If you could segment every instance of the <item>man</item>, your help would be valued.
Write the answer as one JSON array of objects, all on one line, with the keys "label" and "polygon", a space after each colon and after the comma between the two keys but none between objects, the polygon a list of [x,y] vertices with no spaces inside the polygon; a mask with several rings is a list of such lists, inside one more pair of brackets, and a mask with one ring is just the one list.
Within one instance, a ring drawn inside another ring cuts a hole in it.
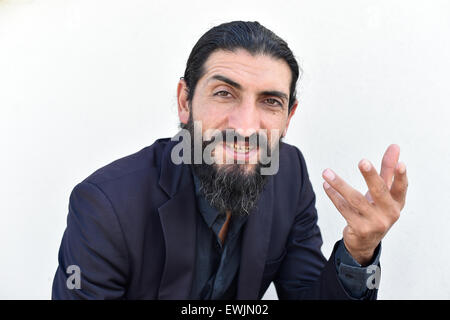
[{"label": "man", "polygon": [[177,85],[178,113],[183,133],[171,139],[159,139],[151,146],[101,168],[75,187],[70,198],[68,219],[59,254],[59,265],[54,279],[52,297],[56,299],[260,299],[273,281],[280,299],[375,299],[377,294],[381,240],[398,218],[405,201],[407,182],[405,165],[398,162],[399,146],[391,145],[384,155],[380,176],[368,160],[362,160],[358,166],[370,189],[365,196],[354,189],[329,168],[323,174],[325,191],[347,222],[342,239],[337,242],[328,261],[321,253],[322,238],[317,223],[314,194],[302,153],[295,147],[281,142],[298,105],[295,89],[299,73],[299,67],[290,49],[284,41],[256,22],[235,21],[214,27],[202,36],[194,47],[187,62],[185,73]]}]

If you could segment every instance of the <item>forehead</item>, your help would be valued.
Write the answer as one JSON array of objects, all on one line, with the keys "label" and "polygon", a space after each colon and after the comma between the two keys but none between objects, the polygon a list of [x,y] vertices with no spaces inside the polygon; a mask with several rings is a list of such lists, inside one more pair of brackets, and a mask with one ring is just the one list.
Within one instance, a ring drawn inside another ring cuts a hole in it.
[{"label": "forehead", "polygon": [[218,50],[212,53],[204,64],[204,72],[198,83],[206,86],[215,81],[211,79],[214,75],[220,74],[227,77],[240,84],[245,88],[250,89],[264,89],[277,90],[288,93],[291,79],[291,72],[289,66],[284,60],[278,59],[268,55],[260,54],[253,55],[242,48],[232,52],[223,50]]}]

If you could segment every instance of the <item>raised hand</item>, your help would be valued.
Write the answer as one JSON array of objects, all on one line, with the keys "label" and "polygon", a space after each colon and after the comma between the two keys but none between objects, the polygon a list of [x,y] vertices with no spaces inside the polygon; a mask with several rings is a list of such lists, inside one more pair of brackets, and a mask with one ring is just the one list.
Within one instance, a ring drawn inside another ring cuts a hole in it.
[{"label": "raised hand", "polygon": [[383,156],[381,171],[379,175],[373,165],[366,159],[361,160],[358,165],[369,189],[365,196],[350,186],[346,182],[330,169],[326,169],[323,173],[325,191],[338,210],[347,221],[347,225],[344,229],[343,236],[345,246],[354,259],[362,265],[368,264],[372,258],[375,249],[391,227],[400,218],[400,212],[404,207],[408,183],[405,163],[398,162],[400,150],[397,145],[390,145]]}]

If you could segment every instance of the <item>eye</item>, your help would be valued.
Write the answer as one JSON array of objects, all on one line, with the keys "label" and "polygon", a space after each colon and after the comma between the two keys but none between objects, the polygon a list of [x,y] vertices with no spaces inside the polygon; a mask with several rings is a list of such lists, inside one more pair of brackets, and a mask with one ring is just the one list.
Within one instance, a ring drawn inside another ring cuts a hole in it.
[{"label": "eye", "polygon": [[282,103],[279,101],[273,98],[267,98],[269,99],[265,99],[265,101],[268,105],[272,106],[276,106],[277,105],[282,106]]},{"label": "eye", "polygon": [[223,97],[227,97],[231,94],[230,93],[224,90],[222,90],[217,92],[213,95]]}]

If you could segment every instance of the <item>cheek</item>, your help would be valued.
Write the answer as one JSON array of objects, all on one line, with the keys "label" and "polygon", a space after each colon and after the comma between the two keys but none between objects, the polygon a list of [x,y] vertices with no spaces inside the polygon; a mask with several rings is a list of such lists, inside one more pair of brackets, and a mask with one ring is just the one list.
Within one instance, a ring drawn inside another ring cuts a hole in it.
[{"label": "cheek", "polygon": [[193,113],[194,121],[201,121],[202,123],[203,130],[212,129],[223,129],[223,126],[227,119],[227,115],[226,110],[221,110],[212,106],[207,106],[203,108],[199,108]]},{"label": "cheek", "polygon": [[260,108],[259,112],[261,120],[267,123],[267,125],[271,126],[272,127],[279,127],[283,126],[287,123],[288,119],[288,113],[286,108],[284,109],[275,108],[277,109],[264,108]]},{"label": "cheek", "polygon": [[281,114],[281,113],[276,115],[266,116],[262,118],[262,128],[267,130],[267,132],[268,138],[272,145],[273,141],[272,140],[278,141],[279,139],[283,134],[287,126],[287,115]]}]

